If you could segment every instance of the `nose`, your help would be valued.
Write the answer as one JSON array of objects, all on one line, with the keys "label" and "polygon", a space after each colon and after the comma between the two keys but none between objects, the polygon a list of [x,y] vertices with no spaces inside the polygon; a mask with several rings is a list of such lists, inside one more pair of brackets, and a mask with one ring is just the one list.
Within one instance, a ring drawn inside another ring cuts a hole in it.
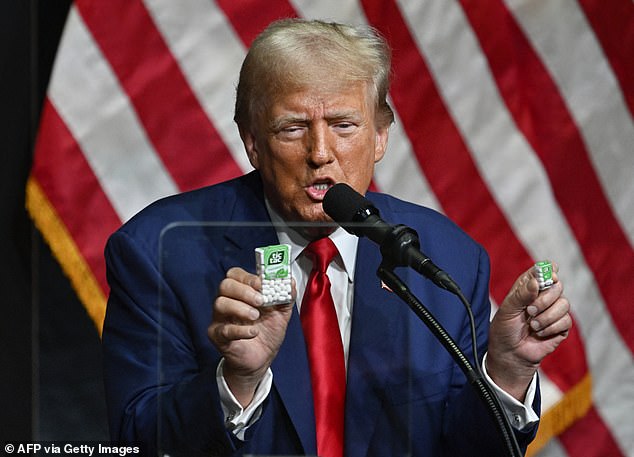
[{"label": "nose", "polygon": [[317,167],[330,163],[334,160],[334,146],[327,123],[317,123],[312,125],[309,131],[307,149],[307,159],[310,164]]}]

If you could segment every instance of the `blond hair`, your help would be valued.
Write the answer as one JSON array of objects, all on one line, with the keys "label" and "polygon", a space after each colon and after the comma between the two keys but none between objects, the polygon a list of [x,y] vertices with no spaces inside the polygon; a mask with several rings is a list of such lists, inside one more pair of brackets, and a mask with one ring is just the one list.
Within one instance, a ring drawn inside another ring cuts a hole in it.
[{"label": "blond hair", "polygon": [[234,120],[241,128],[250,125],[257,114],[266,108],[267,102],[282,92],[317,84],[321,79],[339,85],[361,81],[368,83],[375,105],[377,124],[385,127],[394,121],[394,115],[387,101],[390,80],[391,52],[386,40],[374,29],[368,26],[352,26],[339,23],[300,19],[283,19],[272,23],[254,40],[243,63],[237,88]]}]

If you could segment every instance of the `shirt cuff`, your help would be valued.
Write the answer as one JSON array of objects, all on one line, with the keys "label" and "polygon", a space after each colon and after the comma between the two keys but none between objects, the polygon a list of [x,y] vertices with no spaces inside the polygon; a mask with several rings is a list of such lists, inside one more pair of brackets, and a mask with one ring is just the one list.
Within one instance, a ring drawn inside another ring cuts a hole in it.
[{"label": "shirt cuff", "polygon": [[499,398],[505,413],[514,428],[521,430],[538,422],[540,417],[535,413],[532,407],[535,398],[537,387],[537,372],[533,377],[527,391],[523,404],[496,385],[490,377],[486,369],[486,362],[487,354],[485,354],[482,365],[483,373],[486,379],[493,388]]},{"label": "shirt cuff", "polygon": [[262,405],[269,394],[272,386],[272,370],[269,368],[258,385],[255,392],[254,397],[248,406],[244,408],[237,400],[229,388],[224,378],[223,374],[224,358],[219,362],[216,372],[216,376],[223,414],[225,419],[225,427],[233,433],[238,438],[244,441],[245,431],[260,418],[262,411]]}]

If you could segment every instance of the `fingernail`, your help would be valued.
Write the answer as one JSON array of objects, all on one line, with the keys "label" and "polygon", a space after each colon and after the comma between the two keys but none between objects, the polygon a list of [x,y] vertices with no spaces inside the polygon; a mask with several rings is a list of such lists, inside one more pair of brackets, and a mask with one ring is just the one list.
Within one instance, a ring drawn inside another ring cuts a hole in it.
[{"label": "fingernail", "polygon": [[256,293],[254,300],[255,304],[257,305],[261,305],[265,302],[264,301],[262,294],[258,293]]},{"label": "fingernail", "polygon": [[526,309],[527,313],[531,316],[535,316],[538,312],[538,308],[537,307],[533,305],[529,305]]},{"label": "fingernail", "polygon": [[249,310],[249,317],[253,320],[257,320],[260,316],[260,314],[258,310],[254,308],[253,308]]},{"label": "fingernail", "polygon": [[538,330],[540,327],[540,326],[539,322],[535,320],[531,320],[530,323],[531,328],[534,330]]}]

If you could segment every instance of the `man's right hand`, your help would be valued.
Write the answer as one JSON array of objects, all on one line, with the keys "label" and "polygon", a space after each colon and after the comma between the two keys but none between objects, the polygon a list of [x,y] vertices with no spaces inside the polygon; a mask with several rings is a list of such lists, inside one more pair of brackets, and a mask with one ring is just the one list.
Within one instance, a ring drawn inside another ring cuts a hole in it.
[{"label": "man's right hand", "polygon": [[[293,304],[263,307],[260,278],[240,268],[233,268],[228,271],[225,279],[220,283],[218,295],[214,302],[213,322],[208,328],[208,337],[224,358],[223,374],[226,382],[236,399],[245,407],[250,403],[257,387],[278,352],[283,341],[292,312]],[[293,285],[293,297],[297,296]]]}]

